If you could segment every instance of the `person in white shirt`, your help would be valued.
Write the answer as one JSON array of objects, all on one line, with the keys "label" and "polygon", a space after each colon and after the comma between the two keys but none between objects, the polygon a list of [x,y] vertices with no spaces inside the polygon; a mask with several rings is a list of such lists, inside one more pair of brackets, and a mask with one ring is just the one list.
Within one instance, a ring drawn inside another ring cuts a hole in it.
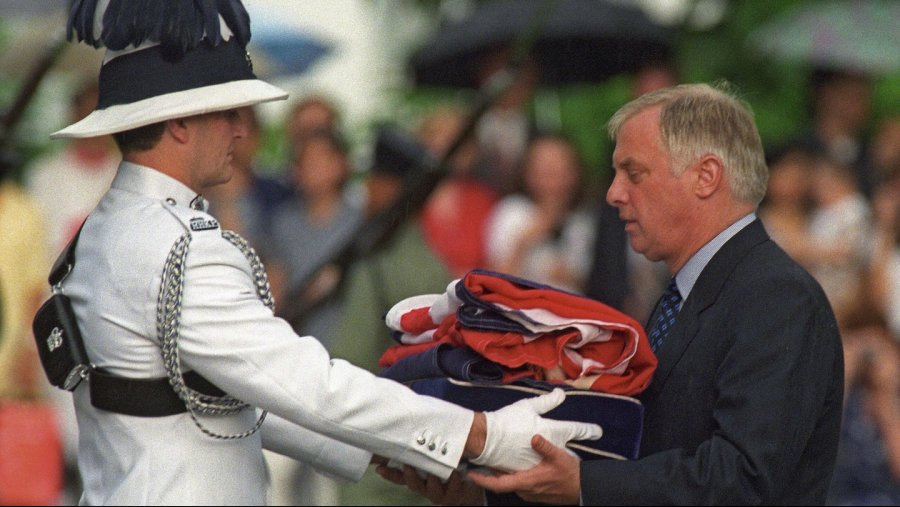
[{"label": "person in white shirt", "polygon": [[[236,108],[286,98],[285,92],[256,78],[245,47],[249,39],[249,19],[239,1],[185,5],[162,0],[154,12],[129,12],[147,2],[108,0],[95,14],[93,1],[76,4],[69,22],[80,40],[107,46],[107,55],[100,73],[99,107],[82,120],[53,134],[56,139],[113,134],[124,157],[111,188],[87,219],[74,244],[74,267],[58,286],[70,300],[92,366],[89,376],[73,390],[79,429],[79,467],[85,484],[81,504],[259,504],[265,501],[266,476],[262,447],[285,454],[349,480],[359,478],[370,462],[394,460],[446,478],[466,457],[474,464],[510,470],[524,469],[540,461],[529,442],[538,433],[557,444],[601,437],[599,426],[543,419],[539,416],[564,401],[561,391],[513,404],[495,412],[477,413],[425,396],[331,357],[314,337],[298,337],[286,322],[274,316],[266,275],[254,251],[237,234],[221,230],[199,193],[230,178],[233,143],[247,132]],[[51,337],[46,342],[51,352],[56,348]],[[106,23],[119,19],[130,20],[127,24]]]},{"label": "person in white shirt", "polygon": [[826,157],[820,157],[814,168],[812,189],[814,204],[808,227],[808,245],[798,260],[805,265],[825,290],[839,323],[843,328],[857,307],[864,289],[861,281],[871,255],[872,217],[870,204],[859,190],[852,169]]}]

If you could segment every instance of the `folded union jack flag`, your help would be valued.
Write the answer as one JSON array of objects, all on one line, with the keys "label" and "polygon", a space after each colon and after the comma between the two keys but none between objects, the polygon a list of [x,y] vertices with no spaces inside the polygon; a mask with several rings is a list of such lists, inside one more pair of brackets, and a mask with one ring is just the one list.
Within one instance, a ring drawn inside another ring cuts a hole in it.
[{"label": "folded union jack flag", "polygon": [[[502,383],[510,383],[523,378],[540,380],[603,393],[631,396],[640,393],[648,386],[657,365],[656,357],[650,349],[644,328],[632,318],[600,302],[561,290],[504,274],[482,270],[473,270],[464,277],[451,283],[443,294],[420,295],[399,302],[386,314],[385,321],[399,343],[385,352],[379,363],[383,368],[392,367],[404,360],[424,353],[441,344],[470,349],[485,360],[502,368]],[[433,354],[429,364],[441,363],[441,356]],[[446,371],[448,377],[469,380],[454,375]]]}]

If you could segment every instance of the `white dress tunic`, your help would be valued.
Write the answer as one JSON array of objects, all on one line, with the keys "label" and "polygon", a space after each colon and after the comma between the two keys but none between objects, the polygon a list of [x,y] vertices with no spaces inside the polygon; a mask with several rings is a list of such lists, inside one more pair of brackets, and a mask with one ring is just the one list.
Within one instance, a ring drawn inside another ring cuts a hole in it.
[{"label": "white dress tunic", "polygon": [[[472,412],[433,398],[419,396],[399,384],[376,377],[342,360],[332,360],[316,338],[299,336],[258,299],[248,258],[215,227],[191,231],[190,220],[200,218],[209,226],[213,217],[188,205],[197,195],[183,184],[155,170],[123,162],[110,190],[85,222],[76,250],[76,264],[62,288],[72,301],[90,361],[112,374],[137,379],[166,377],[156,326],[158,299],[165,261],[176,240],[187,232],[192,235],[186,262],[178,348],[183,371],[194,370],[231,396],[270,413],[260,432],[244,439],[218,440],[201,432],[187,413],[161,417],[135,417],[99,410],[91,405],[87,381],[73,393],[79,429],[79,466],[85,486],[81,504],[264,504],[267,479],[262,447],[300,459],[334,475],[352,479],[360,478],[374,452],[446,478],[459,462],[473,417]],[[233,416],[199,417],[202,424],[218,434],[240,433],[254,426],[259,411],[247,409]]]}]

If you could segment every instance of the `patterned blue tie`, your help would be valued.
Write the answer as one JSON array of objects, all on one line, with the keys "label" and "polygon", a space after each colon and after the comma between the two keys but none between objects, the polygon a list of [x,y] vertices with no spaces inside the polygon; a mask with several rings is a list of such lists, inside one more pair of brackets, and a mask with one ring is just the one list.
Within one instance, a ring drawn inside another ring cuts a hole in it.
[{"label": "patterned blue tie", "polygon": [[654,352],[658,350],[667,334],[674,325],[679,308],[678,307],[682,299],[677,287],[676,280],[673,278],[661,298],[659,305],[659,309],[655,323],[649,335],[649,340],[651,347]]}]

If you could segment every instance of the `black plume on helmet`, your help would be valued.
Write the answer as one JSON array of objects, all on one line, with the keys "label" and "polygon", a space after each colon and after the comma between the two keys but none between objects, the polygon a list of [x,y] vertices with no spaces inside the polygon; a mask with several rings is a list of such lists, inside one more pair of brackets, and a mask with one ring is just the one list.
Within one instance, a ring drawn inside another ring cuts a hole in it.
[{"label": "black plume on helmet", "polygon": [[105,10],[102,14],[102,27],[99,38],[95,37],[95,22],[99,0],[73,0],[67,26],[67,38],[72,41],[73,34],[77,34],[77,40],[98,48],[105,47],[111,50],[122,50],[132,45],[137,46],[148,41],[159,42],[163,53],[167,59],[176,60],[199,45],[203,41],[216,47],[223,39],[220,30],[220,15],[244,48],[251,38],[249,15],[240,0],[109,0]]}]

